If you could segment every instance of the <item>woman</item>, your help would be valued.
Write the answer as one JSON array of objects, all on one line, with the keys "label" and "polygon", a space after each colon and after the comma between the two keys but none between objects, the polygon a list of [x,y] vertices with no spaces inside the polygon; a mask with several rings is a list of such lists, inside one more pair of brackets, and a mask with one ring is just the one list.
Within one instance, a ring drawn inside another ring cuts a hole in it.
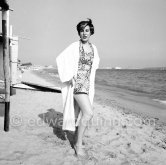
[{"label": "woman", "polygon": [[[78,132],[77,139],[76,143],[74,147],[75,151],[78,156],[87,156],[82,143],[84,132],[85,132],[88,122],[93,116],[93,111],[92,106],[94,94],[94,88],[95,74],[99,64],[99,58],[97,50],[95,46],[89,42],[90,36],[94,34],[94,27],[90,18],[89,20],[78,22],[77,29],[80,40],[73,43],[68,47],[58,56],[56,60],[60,79],[62,83],[62,88],[63,106],[64,110],[63,117],[63,130],[75,131],[76,126],[78,126]],[[76,109],[79,114],[75,124],[75,117]],[[75,99],[75,106],[74,107],[74,101]],[[78,109],[80,109],[80,114],[78,110]],[[75,111],[74,108],[75,107]]]}]

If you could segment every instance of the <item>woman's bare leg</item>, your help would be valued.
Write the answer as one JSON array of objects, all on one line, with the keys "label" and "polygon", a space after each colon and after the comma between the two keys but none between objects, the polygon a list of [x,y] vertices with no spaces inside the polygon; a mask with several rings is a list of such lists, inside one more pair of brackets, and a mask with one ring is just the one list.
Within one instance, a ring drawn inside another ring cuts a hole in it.
[{"label": "woman's bare leg", "polygon": [[80,108],[76,100],[74,98],[74,104],[75,116],[76,121],[80,112]]},{"label": "woman's bare leg", "polygon": [[[80,112],[80,108],[76,100],[74,98],[74,103],[75,117],[76,120],[75,121],[76,123]],[[74,144],[76,144],[78,136],[78,125],[76,128],[74,139]]]},{"label": "woman's bare leg", "polygon": [[83,136],[89,120],[92,118],[93,114],[92,108],[89,98],[90,97],[86,94],[77,94],[79,95],[74,95],[74,97],[78,104],[82,112],[82,115],[78,129],[78,136],[76,144],[76,146],[80,146],[80,147],[82,146],[82,142]]}]

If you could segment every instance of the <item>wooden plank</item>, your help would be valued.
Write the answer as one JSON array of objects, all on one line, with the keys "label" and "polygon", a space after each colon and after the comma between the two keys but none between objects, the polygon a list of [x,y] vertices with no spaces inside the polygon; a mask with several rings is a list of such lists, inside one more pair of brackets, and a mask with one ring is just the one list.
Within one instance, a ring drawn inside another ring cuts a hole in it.
[{"label": "wooden plank", "polygon": [[30,86],[34,88],[36,88],[43,91],[54,92],[61,93],[61,88],[53,86],[48,86],[35,83],[28,82],[22,81],[21,83],[25,84],[26,85]]},{"label": "wooden plank", "polygon": [[9,56],[9,10],[2,9],[2,30],[3,46],[3,60],[4,74],[5,90],[5,109],[4,126],[4,131],[9,131],[10,115],[9,117],[10,105],[10,73]]},{"label": "wooden plank", "polygon": [[24,84],[20,83],[21,84],[17,84],[13,85],[13,88],[21,89],[34,90],[39,90],[37,89]]}]

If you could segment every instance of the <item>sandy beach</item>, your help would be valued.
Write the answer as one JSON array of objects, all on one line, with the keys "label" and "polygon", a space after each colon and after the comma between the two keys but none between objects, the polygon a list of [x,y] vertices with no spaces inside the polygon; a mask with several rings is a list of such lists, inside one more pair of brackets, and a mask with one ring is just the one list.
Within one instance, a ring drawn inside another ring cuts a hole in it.
[{"label": "sandy beach", "polygon": [[[62,114],[63,116],[61,93],[21,89],[16,88],[16,95],[11,96],[10,121],[10,132],[3,132],[4,117],[3,106],[1,103],[0,120],[0,134],[1,138],[0,143],[0,165],[16,165],[20,164],[27,165],[62,165],[73,164],[77,165],[81,164],[92,165],[106,165],[110,164],[115,165],[165,165],[166,159],[166,127],[163,122],[165,117],[159,114],[155,119],[153,113],[142,116],[130,111],[123,105],[127,105],[131,103],[131,99],[125,101],[121,98],[113,95],[110,100],[104,95],[103,97],[104,101],[101,101],[98,97],[101,93],[97,90],[94,102],[94,116],[92,120],[88,125],[88,129],[85,134],[85,144],[89,157],[87,160],[81,160],[76,157],[72,148],[71,145],[73,141],[73,132],[63,132],[61,127],[62,123]],[[50,84],[28,70],[23,80],[32,80],[39,83],[52,86]],[[134,105],[146,109],[146,107],[142,105],[141,106],[138,101],[137,105],[132,103],[134,109]],[[157,120],[161,117],[161,123]],[[151,107],[155,107],[152,104]]]}]

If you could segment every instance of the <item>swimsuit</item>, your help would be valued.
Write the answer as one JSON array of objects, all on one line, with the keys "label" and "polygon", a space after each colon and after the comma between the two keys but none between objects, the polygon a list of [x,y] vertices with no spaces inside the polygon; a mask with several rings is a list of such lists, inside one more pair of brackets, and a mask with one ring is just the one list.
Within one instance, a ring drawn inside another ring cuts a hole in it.
[{"label": "swimsuit", "polygon": [[88,52],[85,52],[80,42],[80,46],[79,49],[80,55],[78,65],[78,70],[76,78],[74,78],[75,81],[74,94],[89,94],[90,77],[91,70],[94,56],[94,53],[93,48],[91,43],[89,43],[92,51],[87,53]]}]

